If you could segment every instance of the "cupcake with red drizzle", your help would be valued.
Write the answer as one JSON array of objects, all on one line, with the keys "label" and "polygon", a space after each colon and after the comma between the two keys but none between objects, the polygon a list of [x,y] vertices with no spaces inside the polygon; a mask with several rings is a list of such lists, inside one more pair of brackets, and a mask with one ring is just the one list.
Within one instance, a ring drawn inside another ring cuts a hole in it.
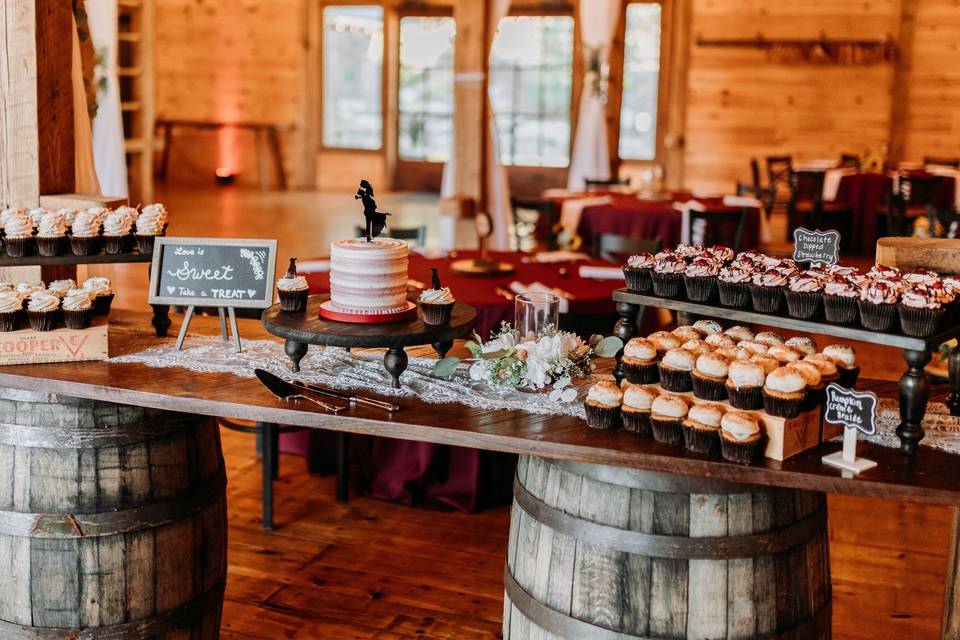
[{"label": "cupcake with red drizzle", "polygon": [[827,321],[842,324],[852,324],[857,321],[858,311],[859,286],[843,275],[835,275],[823,284],[823,296],[824,314]]},{"label": "cupcake with red drizzle", "polygon": [[711,256],[702,255],[693,259],[684,272],[683,279],[688,299],[694,302],[709,302],[714,298],[717,287],[717,280],[720,269],[720,263]]},{"label": "cupcake with red drizzle", "polygon": [[822,276],[815,272],[808,271],[791,276],[785,295],[788,311],[791,317],[803,319],[812,319],[820,309],[824,288]]},{"label": "cupcake with red drizzle", "polygon": [[898,312],[897,304],[900,297],[899,289],[890,282],[883,280],[878,280],[869,283],[860,289],[858,304],[862,325],[869,330],[882,331],[891,331],[897,322]]},{"label": "cupcake with red drizzle", "polygon": [[655,263],[655,257],[649,253],[642,253],[629,257],[626,265],[622,267],[626,282],[627,288],[634,292],[641,293],[647,293],[651,290],[652,284],[651,274]]},{"label": "cupcake with red drizzle", "polygon": [[750,292],[754,310],[763,313],[777,313],[781,310],[784,300],[784,292],[789,282],[789,276],[781,268],[772,267],[760,272],[754,273],[751,280]]},{"label": "cupcake with red drizzle", "polygon": [[687,267],[687,263],[681,255],[671,252],[661,252],[656,254],[652,277],[653,292],[657,295],[663,297],[673,298],[679,295],[683,281],[683,274]]},{"label": "cupcake with red drizzle", "polygon": [[928,337],[936,333],[943,323],[946,312],[946,304],[953,301],[954,296],[947,293],[943,288],[925,285],[917,285],[901,294],[898,306],[898,311],[902,330],[905,334],[920,337]]}]

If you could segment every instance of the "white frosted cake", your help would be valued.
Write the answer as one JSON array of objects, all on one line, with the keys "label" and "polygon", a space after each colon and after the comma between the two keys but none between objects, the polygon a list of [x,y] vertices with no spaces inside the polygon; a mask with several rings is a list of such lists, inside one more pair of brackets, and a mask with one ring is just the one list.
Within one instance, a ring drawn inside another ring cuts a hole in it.
[{"label": "white frosted cake", "polygon": [[331,244],[330,277],[331,303],[338,311],[360,314],[385,314],[403,310],[407,306],[408,246],[404,240],[385,238],[374,238],[370,243],[364,238],[336,241]]}]

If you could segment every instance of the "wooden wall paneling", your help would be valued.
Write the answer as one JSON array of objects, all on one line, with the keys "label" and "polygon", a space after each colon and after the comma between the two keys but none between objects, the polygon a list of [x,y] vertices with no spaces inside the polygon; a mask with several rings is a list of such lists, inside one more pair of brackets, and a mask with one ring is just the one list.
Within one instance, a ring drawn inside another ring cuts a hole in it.
[{"label": "wooden wall paneling", "polygon": [[37,121],[39,177],[39,194],[72,193],[75,189],[72,66],[74,21],[71,3],[60,0],[36,0],[22,4],[36,4],[36,94]]},{"label": "wooden wall paneling", "polygon": [[904,158],[908,121],[909,101],[914,51],[914,39],[917,11],[920,0],[900,0],[899,17],[896,26],[898,33],[896,39],[897,54],[891,78],[890,100],[889,135],[887,145],[887,161],[892,167]]},{"label": "wooden wall paneling", "polygon": [[383,99],[383,147],[385,172],[389,180],[385,186],[391,190],[396,190],[396,174],[398,158],[399,112],[399,67],[400,13],[395,9],[385,6],[384,15]]},{"label": "wooden wall paneling", "polygon": [[[666,35],[666,42],[661,42],[661,74],[666,73],[665,80],[662,74],[660,83],[661,91],[658,100],[658,135],[657,154],[663,161],[666,188],[678,189],[684,186],[685,180],[687,104],[691,39],[692,0],[673,0],[664,4],[663,24],[668,26],[662,30],[662,38]],[[667,67],[662,66],[665,59]]]},{"label": "wooden wall paneling", "polygon": [[0,108],[5,116],[0,121],[0,206],[36,206],[39,194],[38,138],[37,133],[37,72],[35,28],[36,24],[34,3],[17,0],[1,0],[0,5],[0,35],[4,46],[0,47]]},{"label": "wooden wall paneling", "polygon": [[319,46],[319,34],[322,27],[322,14],[319,4],[311,0],[306,0],[301,8],[302,24],[301,40],[302,44],[301,79],[303,93],[298,116],[298,136],[296,154],[298,159],[294,182],[295,187],[307,189],[315,187],[317,179],[317,151],[320,141],[319,123],[322,106],[322,88],[319,80],[321,72],[321,54]]},{"label": "wooden wall paneling", "polygon": [[623,77],[624,69],[625,29],[626,18],[624,13],[630,0],[621,0],[621,17],[615,29],[609,56],[609,76],[607,86],[607,92],[606,113],[608,125],[608,141],[611,158],[611,177],[618,177],[621,161],[619,154],[620,114],[621,113],[624,81]]}]

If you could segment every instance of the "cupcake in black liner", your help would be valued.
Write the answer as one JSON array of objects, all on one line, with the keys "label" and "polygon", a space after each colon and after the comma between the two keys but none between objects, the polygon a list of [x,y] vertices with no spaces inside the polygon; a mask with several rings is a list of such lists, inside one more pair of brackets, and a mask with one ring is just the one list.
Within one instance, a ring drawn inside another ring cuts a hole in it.
[{"label": "cupcake in black liner", "polygon": [[735,259],[735,254],[732,248],[721,245],[715,245],[711,247],[707,247],[704,251],[705,254],[710,256],[722,266],[730,263]]},{"label": "cupcake in black liner", "polygon": [[920,337],[928,337],[934,335],[943,326],[947,310],[945,304],[952,301],[953,297],[948,295],[941,287],[936,288],[924,285],[920,285],[901,294],[898,310],[901,328],[904,334]]},{"label": "cupcake in black liner", "polygon": [[19,296],[13,291],[7,290],[0,293],[0,332],[4,332],[13,331],[17,329],[22,311],[23,304]]},{"label": "cupcake in black liner", "polygon": [[789,315],[794,318],[805,319],[811,319],[817,316],[820,309],[823,293],[823,284],[820,277],[810,272],[804,272],[791,277],[789,284],[785,292],[785,297]]},{"label": "cupcake in black liner", "polygon": [[653,255],[649,253],[642,253],[630,257],[626,265],[622,267],[626,282],[626,286],[630,291],[638,293],[650,293],[652,286],[652,271],[655,263],[655,259]]},{"label": "cupcake in black liner", "polygon": [[695,365],[696,357],[693,352],[680,348],[670,350],[664,354],[659,364],[660,384],[664,390],[675,392],[686,392],[692,390],[692,380],[691,373]]},{"label": "cupcake in black liner", "polygon": [[588,426],[596,429],[607,430],[618,429],[621,425],[621,417],[620,419],[622,396],[621,390],[613,381],[599,381],[589,389],[584,404]]},{"label": "cupcake in black liner", "polygon": [[88,256],[98,254],[102,246],[101,227],[101,221],[99,213],[91,210],[86,210],[77,214],[71,226],[70,244],[72,253],[78,256]]},{"label": "cupcake in black liner", "polygon": [[833,344],[823,348],[822,355],[831,359],[836,366],[839,375],[838,384],[847,388],[853,388],[859,376],[860,370],[857,360],[855,349],[851,346],[847,344]]},{"label": "cupcake in black liner", "polygon": [[18,212],[7,218],[4,228],[4,245],[7,255],[11,257],[23,257],[31,255],[35,249],[36,243],[34,236],[34,225],[30,217],[26,213]]},{"label": "cupcake in black liner", "polygon": [[658,331],[649,335],[647,339],[655,346],[658,356],[662,357],[668,350],[679,348],[683,341],[671,332],[667,331]]},{"label": "cupcake in black liner", "polygon": [[444,325],[450,321],[455,300],[449,288],[441,285],[437,268],[431,268],[432,276],[432,288],[422,291],[418,299],[424,323],[431,325]]},{"label": "cupcake in black liner", "polygon": [[833,383],[841,384],[841,375],[839,369],[831,358],[822,353],[814,353],[804,357],[802,362],[810,363],[816,366],[820,373],[824,386]]},{"label": "cupcake in black liner", "polygon": [[859,296],[859,286],[844,276],[836,275],[824,283],[823,296],[824,317],[827,321],[839,324],[852,324],[856,323],[858,316],[857,300]]},{"label": "cupcake in black liner", "polygon": [[659,372],[657,364],[657,349],[653,342],[645,338],[638,337],[628,341],[624,346],[621,362],[624,369],[625,379],[629,382],[635,384],[653,384],[659,382]]},{"label": "cupcake in black liner", "polygon": [[804,356],[807,356],[818,352],[816,343],[813,339],[806,336],[796,336],[786,340],[784,345],[799,352]]},{"label": "cupcake in black liner", "polygon": [[786,368],[796,371],[803,377],[807,387],[806,396],[801,410],[806,411],[810,410],[823,403],[825,398],[825,389],[826,385],[823,380],[819,368],[815,363],[802,361],[787,363]]},{"label": "cupcake in black liner", "polygon": [[697,357],[694,369],[691,374],[693,393],[696,398],[709,401],[721,401],[727,397],[725,385],[728,373],[728,364],[725,359],[713,353],[703,353]]},{"label": "cupcake in black liner", "polygon": [[728,377],[725,385],[729,403],[735,408],[743,410],[756,410],[763,408],[763,396],[762,391],[766,376],[764,369],[760,364],[749,360],[737,360],[730,363],[728,369]]},{"label": "cupcake in black liner", "polygon": [[705,254],[706,250],[701,243],[678,243],[672,252],[681,258],[689,264],[696,258]]},{"label": "cupcake in black liner", "polygon": [[622,390],[623,394],[621,410],[621,416],[623,428],[647,437],[652,437],[652,431],[650,419],[652,404],[657,396],[653,391],[641,385],[624,383]]},{"label": "cupcake in black liner", "polygon": [[683,277],[687,298],[694,302],[710,302],[715,298],[717,289],[717,280],[721,264],[711,258],[701,256],[694,259],[692,263],[686,268]]},{"label": "cupcake in black liner", "polygon": [[137,213],[135,209],[128,207],[122,207],[109,213],[103,223],[103,242],[106,253],[113,255],[131,252],[135,240],[131,230],[137,218]]},{"label": "cupcake in black liner", "polygon": [[760,451],[763,439],[760,427],[755,417],[748,413],[735,411],[726,413],[721,420],[720,440],[722,457],[726,460],[742,464],[748,464],[754,460]]},{"label": "cupcake in black liner", "polygon": [[95,276],[86,279],[82,284],[81,288],[91,293],[92,297],[94,315],[99,316],[108,315],[113,300],[115,296],[112,290],[112,283],[108,278]]},{"label": "cupcake in black liner", "polygon": [[297,258],[290,258],[287,271],[277,282],[277,293],[282,311],[296,313],[305,311],[309,294],[309,286],[306,278],[297,273],[296,262]]},{"label": "cupcake in black liner", "polygon": [[800,372],[785,367],[781,367],[767,374],[763,390],[764,411],[773,416],[787,418],[795,418],[803,409],[807,394],[806,381]]},{"label": "cupcake in black liner", "polygon": [[718,295],[721,305],[732,308],[748,308],[750,304],[750,283],[753,273],[748,269],[732,265],[720,270],[717,281]]},{"label": "cupcake in black liner", "polygon": [[655,263],[652,275],[652,286],[654,294],[663,297],[674,298],[679,296],[683,285],[683,273],[686,269],[688,263],[680,256],[670,252],[660,252],[655,257]]},{"label": "cupcake in black liner", "polygon": [[678,396],[664,394],[655,398],[651,406],[651,412],[650,421],[654,439],[659,442],[677,445],[683,443],[683,422],[687,415],[688,406],[684,399]]},{"label": "cupcake in black liner", "polygon": [[94,310],[93,300],[90,292],[80,289],[72,289],[66,293],[62,299],[61,308],[64,323],[67,328],[76,330],[88,328],[93,320]]},{"label": "cupcake in black liner", "polygon": [[866,287],[861,288],[858,306],[862,326],[867,329],[877,331],[890,331],[895,329],[898,318],[897,304],[899,297],[899,290],[888,282],[877,281],[869,283]]},{"label": "cupcake in black liner", "polygon": [[55,295],[45,290],[33,292],[30,296],[27,303],[27,314],[31,328],[35,331],[49,331],[53,329],[55,324],[60,304],[60,299]]},{"label": "cupcake in black liner", "polygon": [[784,306],[784,291],[790,278],[778,269],[769,269],[761,273],[755,273],[751,281],[750,288],[751,299],[754,310],[761,313],[779,313]]},{"label": "cupcake in black liner", "polygon": [[684,442],[687,449],[702,454],[715,454],[719,449],[719,434],[723,411],[719,405],[701,404],[696,404],[688,410],[687,418],[682,424]]}]

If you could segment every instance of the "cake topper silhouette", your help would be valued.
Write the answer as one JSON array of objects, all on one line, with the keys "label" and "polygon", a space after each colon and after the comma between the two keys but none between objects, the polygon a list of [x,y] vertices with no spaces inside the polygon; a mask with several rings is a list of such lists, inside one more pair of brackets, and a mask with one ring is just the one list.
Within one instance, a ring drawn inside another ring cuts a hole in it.
[{"label": "cake topper silhouette", "polygon": [[438,272],[438,268],[434,267],[431,267],[431,273],[432,287],[434,290],[438,290],[442,288],[442,287]]},{"label": "cake topper silhouette", "polygon": [[293,278],[297,276],[296,262],[297,258],[291,257],[289,260],[289,264],[288,269],[285,275],[286,278]]},{"label": "cake topper silhouette", "polygon": [[366,179],[360,180],[360,186],[355,195],[355,199],[360,199],[364,207],[365,227],[365,238],[369,242],[380,234],[386,224],[386,216],[391,214],[377,211],[377,204],[374,198],[374,190],[371,184]]}]

